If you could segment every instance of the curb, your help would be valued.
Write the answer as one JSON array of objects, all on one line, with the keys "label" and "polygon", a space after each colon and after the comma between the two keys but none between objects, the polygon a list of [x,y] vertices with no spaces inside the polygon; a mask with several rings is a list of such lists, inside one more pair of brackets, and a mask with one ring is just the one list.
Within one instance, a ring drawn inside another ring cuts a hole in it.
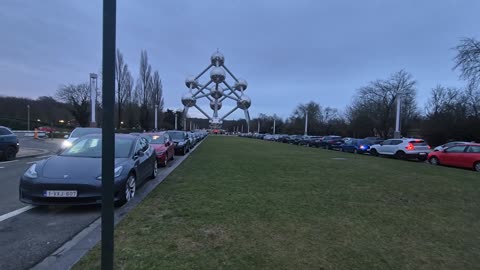
[{"label": "curb", "polygon": [[[97,244],[101,241],[101,217],[99,217],[83,229],[51,254],[35,265],[30,269],[35,270],[57,270],[70,269]],[[178,156],[175,158],[176,162],[160,172],[159,173],[156,179],[146,182],[141,189],[142,193],[135,196],[133,200],[124,206],[115,210],[114,215],[114,227],[131,211],[140,203],[181,164],[190,156],[205,139],[204,139],[195,146],[189,153],[184,156]]]}]

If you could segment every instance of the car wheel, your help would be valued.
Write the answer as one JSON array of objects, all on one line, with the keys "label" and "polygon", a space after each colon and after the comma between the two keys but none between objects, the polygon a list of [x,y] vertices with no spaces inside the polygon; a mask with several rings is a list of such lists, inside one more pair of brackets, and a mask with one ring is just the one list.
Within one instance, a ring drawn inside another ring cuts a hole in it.
[{"label": "car wheel", "polygon": [[4,159],[8,161],[14,160],[16,156],[16,152],[14,148],[13,147],[9,147],[5,150]]},{"label": "car wheel", "polygon": [[429,163],[433,165],[440,165],[440,163],[437,157],[432,157],[429,159]]},{"label": "car wheel", "polygon": [[125,183],[124,191],[122,197],[118,203],[116,203],[117,206],[121,206],[126,204],[127,203],[133,198],[134,198],[136,190],[136,178],[134,174],[129,174],[129,175]]},{"label": "car wheel", "polygon": [[404,160],[406,159],[406,155],[405,152],[401,151],[397,151],[394,156],[395,156],[395,158],[400,160]]},{"label": "car wheel", "polygon": [[[154,163],[152,173],[150,176],[151,179],[155,179],[157,177],[158,173],[158,163],[156,159],[153,163]],[[167,163],[165,160],[165,167]]]},{"label": "car wheel", "polygon": [[376,149],[371,149],[370,152],[371,155],[377,157],[378,157],[379,154],[378,153]]},{"label": "car wheel", "polygon": [[474,170],[478,172],[480,172],[480,162],[478,162],[474,164]]}]

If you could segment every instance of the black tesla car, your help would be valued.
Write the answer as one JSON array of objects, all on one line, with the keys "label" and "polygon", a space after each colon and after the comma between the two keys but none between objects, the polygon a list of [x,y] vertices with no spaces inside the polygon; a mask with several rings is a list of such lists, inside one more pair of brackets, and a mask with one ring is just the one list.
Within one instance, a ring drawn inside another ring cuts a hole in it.
[{"label": "black tesla car", "polygon": [[[101,203],[101,193],[102,179],[101,174],[102,138],[100,134],[92,134],[80,138],[74,142],[72,146],[55,156],[37,162],[30,167],[20,179],[19,192],[19,197],[22,202],[35,205],[76,205],[97,204]],[[136,189],[148,178],[155,178],[157,174],[157,164],[154,150],[143,137],[124,134],[115,134],[115,140],[114,199],[117,206],[123,205],[135,196]]]},{"label": "black tesla car", "polygon": [[193,147],[188,136],[186,132],[182,131],[175,130],[171,130],[166,132],[168,133],[175,145],[175,153],[178,154],[184,155],[188,152],[189,152],[191,147]]}]

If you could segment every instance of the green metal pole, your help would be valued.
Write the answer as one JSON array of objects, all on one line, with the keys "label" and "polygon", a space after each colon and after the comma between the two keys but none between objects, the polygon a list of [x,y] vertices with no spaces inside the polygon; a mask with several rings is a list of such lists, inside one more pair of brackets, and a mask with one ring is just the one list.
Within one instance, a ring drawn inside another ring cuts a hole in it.
[{"label": "green metal pole", "polygon": [[102,72],[103,77],[102,90],[103,113],[102,114],[102,205],[101,214],[102,242],[101,267],[102,270],[113,270],[114,246],[114,155],[114,132],[115,72],[116,31],[116,0],[103,0],[103,17]]}]

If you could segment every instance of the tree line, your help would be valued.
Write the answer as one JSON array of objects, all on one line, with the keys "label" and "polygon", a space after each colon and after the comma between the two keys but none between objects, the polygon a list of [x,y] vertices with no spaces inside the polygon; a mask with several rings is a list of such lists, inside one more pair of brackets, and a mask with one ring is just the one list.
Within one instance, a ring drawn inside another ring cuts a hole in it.
[{"label": "tree line", "polygon": [[[417,83],[412,74],[402,69],[386,78],[374,80],[357,89],[351,103],[342,112],[336,108],[324,107],[313,101],[298,105],[288,118],[283,119],[275,115],[260,114],[250,121],[250,131],[256,132],[260,122],[260,133],[272,133],[274,119],[276,124],[276,133],[303,134],[304,130],[305,114],[308,114],[308,133],[312,135],[334,134],[355,137],[377,136],[385,138],[393,136],[395,121],[397,97],[401,97],[401,129],[404,136],[420,136],[425,138],[432,144],[439,144],[448,140],[471,140],[480,141],[480,41],[472,38],[461,40],[455,48],[456,52],[453,69],[460,71],[460,78],[465,81],[465,87],[460,88],[443,85],[438,85],[431,89],[427,104],[416,104],[416,98],[418,90]],[[174,129],[176,113],[178,118],[178,128],[183,129],[180,113],[170,110],[164,110],[162,82],[158,71],[153,71],[146,51],[141,51],[139,72],[136,81],[121,52],[117,50],[116,61],[116,124],[118,129],[128,129],[149,130],[153,129],[154,109],[158,104],[158,127],[166,129]],[[44,124],[57,123],[58,118],[71,119],[73,125],[88,126],[90,114],[90,86],[86,83],[62,85],[57,91],[55,97],[41,97],[35,101],[23,98],[0,97],[0,107],[2,111],[0,118],[0,124],[5,123],[6,119],[26,119],[26,104],[31,104],[32,121],[38,117]],[[223,128],[229,131],[248,131],[245,119],[224,121]],[[208,119],[188,119],[186,129],[191,126],[208,129]],[[96,110],[101,110],[101,96],[98,92]]]}]

